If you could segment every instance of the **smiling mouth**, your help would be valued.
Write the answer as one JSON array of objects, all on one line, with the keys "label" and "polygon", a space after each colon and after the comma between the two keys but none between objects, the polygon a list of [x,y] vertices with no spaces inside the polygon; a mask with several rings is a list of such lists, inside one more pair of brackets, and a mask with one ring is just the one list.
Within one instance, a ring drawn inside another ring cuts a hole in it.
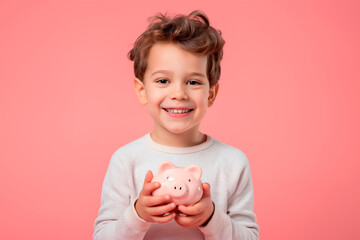
[{"label": "smiling mouth", "polygon": [[178,114],[191,112],[193,109],[177,109],[167,108],[163,108],[166,112]]}]

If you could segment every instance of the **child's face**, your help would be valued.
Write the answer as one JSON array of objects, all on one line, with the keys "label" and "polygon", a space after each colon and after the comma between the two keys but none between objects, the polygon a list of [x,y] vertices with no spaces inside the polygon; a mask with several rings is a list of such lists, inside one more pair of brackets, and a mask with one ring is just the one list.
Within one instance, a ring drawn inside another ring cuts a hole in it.
[{"label": "child's face", "polygon": [[155,127],[154,131],[165,131],[173,133],[182,133],[190,131],[198,131],[200,122],[204,117],[208,107],[211,106],[218,90],[218,84],[210,88],[206,72],[207,68],[207,57],[203,55],[196,55],[185,50],[173,43],[157,43],[151,48],[148,60],[148,65],[142,82],[135,78],[135,88],[139,99],[142,104],[147,104],[149,111],[155,122]]}]

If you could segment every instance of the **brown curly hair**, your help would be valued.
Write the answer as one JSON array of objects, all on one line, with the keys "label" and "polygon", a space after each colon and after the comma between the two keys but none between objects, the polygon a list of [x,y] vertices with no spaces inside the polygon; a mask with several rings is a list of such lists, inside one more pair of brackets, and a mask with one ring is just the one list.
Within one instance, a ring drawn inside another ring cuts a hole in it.
[{"label": "brown curly hair", "polygon": [[213,86],[218,82],[221,72],[220,62],[223,55],[223,47],[225,43],[221,35],[221,31],[217,30],[210,26],[208,17],[201,11],[197,10],[192,12],[187,16],[183,15],[177,15],[172,18],[160,13],[159,15],[151,17],[148,19],[150,23],[147,30],[138,37],[133,48],[129,51],[128,56],[129,60],[134,61],[134,72],[136,77],[142,81],[147,67],[147,60],[151,47],[158,42],[177,42],[181,48],[190,52],[208,56],[207,57],[207,75],[210,85]]}]

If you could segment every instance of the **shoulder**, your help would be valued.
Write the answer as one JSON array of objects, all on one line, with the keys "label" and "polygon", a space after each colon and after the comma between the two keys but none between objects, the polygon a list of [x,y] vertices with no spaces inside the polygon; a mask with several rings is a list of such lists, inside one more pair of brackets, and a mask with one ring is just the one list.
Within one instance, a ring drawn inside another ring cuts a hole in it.
[{"label": "shoulder", "polygon": [[231,195],[238,190],[235,190],[240,186],[246,185],[251,177],[251,173],[248,159],[245,153],[241,150],[231,145],[221,142],[217,140],[213,139],[213,143],[209,152],[207,162],[211,162],[211,164],[207,164],[204,169],[204,181],[210,183],[213,187],[213,191],[218,193],[223,191],[225,188],[227,191],[227,197],[233,196]]},{"label": "shoulder", "polygon": [[119,148],[114,152],[114,156],[120,156],[126,154],[132,154],[137,153],[141,150],[145,148],[144,147],[146,144],[145,136],[144,136],[125,144],[127,145],[122,146]]},{"label": "shoulder", "polygon": [[228,144],[226,144],[217,140],[213,138],[213,142],[212,151],[217,154],[217,155],[222,156],[223,161],[232,165],[248,165],[248,159],[244,152],[241,150],[235,147]]},{"label": "shoulder", "polygon": [[[248,175],[250,171],[249,161],[245,153],[241,150],[233,146],[224,143],[217,140],[213,138],[213,143],[212,144],[201,157],[201,167],[203,168],[204,176],[210,179],[215,176],[217,180],[216,181],[222,180],[228,182],[234,180],[234,181],[244,174]],[[232,183],[236,184],[235,182]],[[207,174],[210,173],[210,175]]]},{"label": "shoulder", "polygon": [[[146,143],[145,136],[142,137],[137,139],[117,149],[113,154],[111,158],[110,164],[118,164],[121,162],[126,165],[131,164],[131,159],[136,159],[139,154],[143,154],[144,151],[146,151]],[[125,163],[124,160],[128,160]]]}]

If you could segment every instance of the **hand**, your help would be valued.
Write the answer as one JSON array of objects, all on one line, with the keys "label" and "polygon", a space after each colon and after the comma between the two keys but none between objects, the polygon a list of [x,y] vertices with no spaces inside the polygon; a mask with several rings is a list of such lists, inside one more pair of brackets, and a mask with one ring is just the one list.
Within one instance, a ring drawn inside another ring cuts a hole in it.
[{"label": "hand", "polygon": [[[175,216],[175,220],[178,224],[184,227],[189,228],[193,228],[201,226],[206,223],[210,220],[213,214],[215,208],[213,203],[211,199],[210,186],[207,182],[202,184],[203,190],[203,194],[202,198],[199,202],[192,206],[179,205],[177,209],[181,212]],[[182,215],[185,214],[185,216]]]},{"label": "hand", "polygon": [[[171,211],[173,211],[176,207],[175,203],[171,202],[171,198],[169,195],[155,196],[150,195],[153,191],[161,186],[159,182],[151,182],[153,175],[151,171],[148,171],[145,178],[143,187],[137,200],[135,204],[135,208],[138,216],[148,222],[165,223],[171,221],[175,217],[175,213]],[[165,216],[163,215],[167,213],[171,213]]]}]

